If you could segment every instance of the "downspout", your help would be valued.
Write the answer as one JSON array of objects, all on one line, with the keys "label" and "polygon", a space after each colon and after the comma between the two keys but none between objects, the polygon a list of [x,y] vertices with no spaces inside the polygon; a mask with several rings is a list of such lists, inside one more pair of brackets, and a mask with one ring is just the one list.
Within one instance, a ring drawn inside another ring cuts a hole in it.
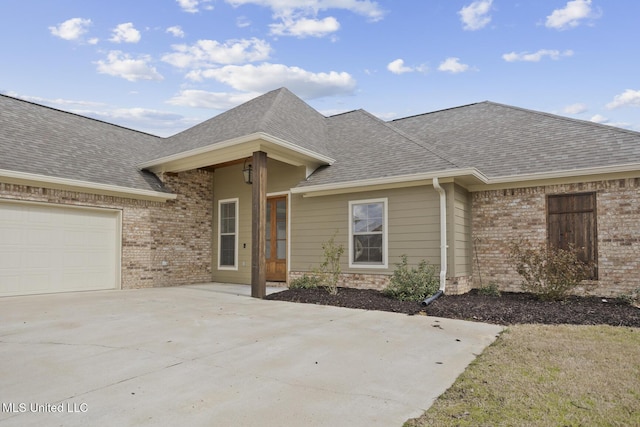
[{"label": "downspout", "polygon": [[446,206],[446,191],[440,186],[438,178],[434,176],[433,181],[433,188],[439,193],[440,207],[440,250],[441,248],[440,257],[441,262],[440,273],[440,286],[438,291],[433,295],[423,301],[421,306],[426,306],[444,294],[446,285],[447,261],[447,234],[446,213],[447,215]]}]

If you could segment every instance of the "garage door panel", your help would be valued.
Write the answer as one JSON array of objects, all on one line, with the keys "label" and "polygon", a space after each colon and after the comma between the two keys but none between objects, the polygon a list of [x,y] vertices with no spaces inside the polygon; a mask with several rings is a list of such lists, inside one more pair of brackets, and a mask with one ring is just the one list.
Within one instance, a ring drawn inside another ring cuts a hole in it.
[{"label": "garage door panel", "polygon": [[0,296],[82,290],[113,289],[119,286],[120,269],[119,262],[120,256],[119,215],[118,211],[55,206],[43,204],[26,204],[0,201]]}]

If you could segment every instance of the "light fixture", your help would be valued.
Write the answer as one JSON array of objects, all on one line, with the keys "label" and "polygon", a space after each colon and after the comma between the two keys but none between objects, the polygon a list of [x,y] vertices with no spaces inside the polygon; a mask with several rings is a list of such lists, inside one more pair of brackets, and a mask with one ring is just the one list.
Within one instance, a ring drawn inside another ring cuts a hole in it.
[{"label": "light fixture", "polygon": [[246,159],[245,159],[243,168],[244,182],[247,184],[252,184],[253,178],[253,172],[252,165],[251,163],[247,164],[247,162],[252,158],[248,158]]}]

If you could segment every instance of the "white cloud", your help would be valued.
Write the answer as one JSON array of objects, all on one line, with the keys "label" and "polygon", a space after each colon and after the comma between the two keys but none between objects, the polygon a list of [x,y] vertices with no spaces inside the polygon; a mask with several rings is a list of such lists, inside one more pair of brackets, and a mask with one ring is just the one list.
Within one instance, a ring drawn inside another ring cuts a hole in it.
[{"label": "white cloud", "polygon": [[239,28],[244,28],[248,27],[252,25],[252,21],[248,18],[245,16],[240,16],[236,18],[236,26]]},{"label": "white cloud", "polygon": [[404,65],[404,60],[400,59],[396,59],[388,64],[387,67],[388,70],[395,74],[401,74],[414,71],[413,70],[413,69]]},{"label": "white cloud", "polygon": [[250,39],[232,40],[223,43],[213,40],[200,40],[190,46],[185,44],[173,45],[172,48],[175,52],[163,55],[161,60],[179,68],[186,68],[207,67],[219,64],[235,64],[265,60],[269,58],[271,51],[271,46],[266,41],[254,38]]},{"label": "white cloud", "polygon": [[190,13],[199,13],[200,9],[209,10],[213,10],[213,6],[209,4],[212,0],[176,0],[179,5],[183,11]]},{"label": "white cloud", "polygon": [[233,93],[211,92],[200,90],[184,90],[166,102],[172,105],[183,106],[195,108],[203,108],[219,110],[227,110],[255,98],[260,93]]},{"label": "white cloud", "polygon": [[580,25],[580,21],[589,18],[595,18],[597,17],[592,10],[591,6],[592,0],[573,0],[568,2],[564,8],[555,10],[548,16],[545,23],[546,27],[561,30],[576,27]]},{"label": "white cloud", "polygon": [[478,0],[480,1],[475,1],[467,6],[463,7],[458,13],[463,24],[463,28],[470,31],[481,29],[488,25],[491,20],[490,12],[493,0]]},{"label": "white cloud", "polygon": [[459,58],[455,57],[450,57],[441,63],[438,68],[439,71],[455,73],[459,73],[464,72],[469,70],[469,65],[460,63]]},{"label": "white cloud", "polygon": [[411,72],[425,72],[429,69],[425,65],[421,65],[416,67],[409,67],[404,64],[404,60],[400,59],[396,59],[387,65],[387,69],[391,72],[395,74],[401,74]]},{"label": "white cloud", "polygon": [[605,125],[617,127],[630,129],[633,127],[631,123],[625,122],[613,122],[609,119],[599,114],[595,114],[597,115],[592,116],[590,120],[592,122]]},{"label": "white cloud", "polygon": [[590,120],[591,121],[597,123],[603,124],[609,122],[609,119],[599,114],[595,114],[597,115],[592,116]]},{"label": "white cloud", "polygon": [[576,103],[566,106],[563,110],[563,112],[567,114],[579,114],[587,111],[588,109],[587,105],[583,103]]},{"label": "white cloud", "polygon": [[351,94],[355,90],[356,81],[349,73],[331,71],[327,73],[314,73],[298,67],[291,67],[279,64],[264,63],[258,66],[249,64],[241,66],[232,65],[190,73],[187,77],[194,79],[212,79],[228,85],[237,90],[248,92],[261,93],[280,87],[286,87],[302,98],[309,99],[341,94]]},{"label": "white cloud", "polygon": [[174,37],[183,38],[185,37],[185,33],[182,29],[181,26],[171,26],[166,29],[166,32],[174,36]]},{"label": "white cloud", "polygon": [[554,60],[558,60],[562,57],[568,57],[572,56],[574,52],[571,50],[566,50],[562,52],[558,50],[552,50],[542,49],[538,51],[533,53],[525,52],[518,53],[514,52],[503,54],[502,57],[505,61],[510,62],[522,61],[527,62],[538,62],[544,58],[544,57],[548,57]]},{"label": "white cloud", "polygon": [[332,9],[341,9],[350,11],[367,17],[373,21],[378,21],[382,19],[385,13],[379,6],[377,2],[368,0],[227,0],[225,1],[235,7],[241,6],[247,4],[252,4],[270,8],[276,16],[299,14],[304,14],[308,16],[315,16],[317,12]]},{"label": "white cloud", "polygon": [[333,17],[327,17],[323,19],[310,19],[308,18],[292,19],[288,17],[284,17],[281,23],[271,24],[270,26],[272,35],[287,36],[294,36],[300,38],[304,38],[309,36],[316,37],[321,37],[337,31],[340,27],[339,22]]},{"label": "white cloud", "polygon": [[113,35],[109,40],[115,43],[136,43],[140,41],[141,35],[139,31],[135,29],[133,23],[129,22],[130,23],[123,23],[116,26],[112,31]]},{"label": "white cloud", "polygon": [[606,105],[606,109],[615,109],[621,107],[629,106],[640,107],[640,90],[627,89],[622,94],[616,95],[612,101]]},{"label": "white cloud", "polygon": [[148,56],[142,56],[137,59],[134,59],[120,51],[109,51],[106,62],[101,60],[96,62],[99,73],[120,77],[133,82],[140,80],[164,80],[163,76],[157,72],[156,68],[149,64],[152,59]]},{"label": "white cloud", "polygon": [[63,107],[68,108],[69,106],[84,107],[95,107],[104,106],[105,104],[99,102],[76,100],[72,100],[61,98],[46,98],[34,96],[24,95],[19,94],[13,91],[8,91],[6,92],[0,92],[12,97],[39,104],[57,107]]},{"label": "white cloud", "polygon": [[73,18],[59,24],[58,26],[53,26],[49,27],[51,34],[65,40],[81,40],[83,34],[84,34],[88,31],[87,27],[89,27],[92,23],[91,19],[77,18]]}]

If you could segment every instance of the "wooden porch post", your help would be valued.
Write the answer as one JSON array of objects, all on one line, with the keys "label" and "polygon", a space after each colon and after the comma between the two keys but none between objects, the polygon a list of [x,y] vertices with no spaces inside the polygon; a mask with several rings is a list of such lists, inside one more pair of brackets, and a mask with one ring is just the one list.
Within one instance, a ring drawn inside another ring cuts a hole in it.
[{"label": "wooden porch post", "polygon": [[251,296],[257,298],[264,298],[266,295],[266,218],[267,160],[267,156],[265,152],[258,151],[253,153],[253,160],[252,164],[253,170],[252,199],[252,241]]}]

